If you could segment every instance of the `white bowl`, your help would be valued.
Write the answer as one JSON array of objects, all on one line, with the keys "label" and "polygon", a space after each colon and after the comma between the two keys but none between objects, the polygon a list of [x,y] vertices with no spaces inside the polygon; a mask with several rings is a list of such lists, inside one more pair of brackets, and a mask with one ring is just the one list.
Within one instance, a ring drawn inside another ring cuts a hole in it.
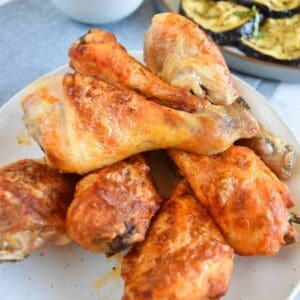
[{"label": "white bowl", "polygon": [[95,24],[100,24],[113,22],[121,19],[126,17],[136,10],[141,4],[144,0],[51,0],[54,5],[61,11],[69,17],[76,20],[84,23]]}]

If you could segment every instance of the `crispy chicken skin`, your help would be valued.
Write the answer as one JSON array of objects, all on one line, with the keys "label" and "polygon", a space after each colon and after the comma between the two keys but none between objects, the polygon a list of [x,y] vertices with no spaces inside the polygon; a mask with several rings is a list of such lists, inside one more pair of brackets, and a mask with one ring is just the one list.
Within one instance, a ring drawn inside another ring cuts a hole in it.
[{"label": "crispy chicken skin", "polygon": [[151,219],[160,206],[161,200],[151,177],[150,170],[141,153],[123,161],[102,169],[86,176],[77,184],[75,197],[68,210],[67,217],[67,229],[71,238],[84,248],[93,252],[104,252],[109,256],[133,244],[144,240],[146,232],[147,232]]},{"label": "crispy chicken skin", "polygon": [[92,29],[84,36],[75,42],[69,51],[70,65],[73,69],[82,74],[96,76],[97,78],[106,82],[118,83],[128,88],[136,91],[148,98],[152,99],[161,104],[175,108],[191,112],[204,108],[208,103],[206,100],[192,95],[190,91],[184,89],[169,85],[157,77],[141,64],[128,54],[125,48],[118,43],[114,34],[96,29]]},{"label": "crispy chicken skin", "polygon": [[294,148],[290,145],[287,144],[277,136],[272,134],[263,128],[262,127],[261,133],[254,137],[250,139],[246,139],[239,141],[239,144],[246,146],[254,150],[254,151],[270,168],[280,179],[289,179],[292,175],[295,166],[296,156]]},{"label": "crispy chicken skin", "polygon": [[205,209],[201,207],[189,189],[186,183],[182,181],[177,186],[172,196],[162,207],[152,225],[145,241],[134,248],[126,255],[123,261],[121,274],[125,282],[125,291],[122,300],[141,300],[145,299],[176,300],[194,300],[215,299],[225,294],[231,276],[233,265],[233,250],[224,240],[219,230],[207,213]]},{"label": "crispy chicken skin", "polygon": [[223,57],[216,44],[195,23],[180,15],[172,13],[165,13],[155,15],[152,20],[152,24],[145,36],[144,57],[147,66],[159,77],[172,85],[192,90],[194,94],[206,98],[213,103],[223,105],[228,105],[234,102],[238,97],[235,85]]},{"label": "crispy chicken skin", "polygon": [[198,200],[209,212],[219,226],[227,242],[234,248],[235,252],[241,255],[257,255],[272,256],[276,255],[282,246],[295,241],[296,237],[296,230],[289,222],[288,210],[293,204],[291,197],[285,184],[279,181],[269,168],[248,147],[234,146],[222,153],[214,156],[200,156],[176,150],[170,150],[169,154],[190,184]]},{"label": "crispy chicken skin", "polygon": [[74,177],[63,175],[56,170],[47,166],[40,161],[28,159],[24,159],[15,162],[1,168],[0,171],[0,260],[20,260],[36,249],[44,245],[46,241],[53,240],[57,244],[62,244],[70,241],[65,234],[65,216],[67,208],[73,196],[75,182]]},{"label": "crispy chicken skin", "polygon": [[[257,134],[258,126],[256,122],[247,110],[242,113],[236,110],[235,105],[225,107],[212,105],[203,112],[189,113],[168,108],[147,100],[142,96],[119,85],[106,83],[95,79],[90,76],[85,76],[78,74],[66,74],[61,85],[61,78],[49,78],[51,90],[45,81],[41,87],[37,87],[26,96],[22,104],[25,112],[24,122],[30,134],[41,146],[45,153],[48,163],[66,172],[83,174],[122,160],[132,155],[140,152],[162,148],[177,148],[199,154],[208,155],[221,152],[231,146],[233,142],[241,138],[248,138]],[[52,96],[53,88],[61,91]]]},{"label": "crispy chicken skin", "polygon": [[[226,105],[230,104],[238,98],[238,93],[232,79],[231,75],[219,49],[209,37],[195,24],[185,17],[175,14],[166,13],[154,16],[149,30],[145,37],[145,48],[144,54],[147,65],[154,73],[170,84],[188,89],[193,91],[195,95],[205,97],[212,102],[217,104]],[[253,149],[274,172],[280,179],[287,179],[291,177],[295,164],[295,152],[292,146],[288,145],[279,138],[269,133],[266,129],[262,127],[260,133],[256,137],[249,139],[243,141],[243,144]],[[242,105],[239,108],[241,112],[246,108]]]}]

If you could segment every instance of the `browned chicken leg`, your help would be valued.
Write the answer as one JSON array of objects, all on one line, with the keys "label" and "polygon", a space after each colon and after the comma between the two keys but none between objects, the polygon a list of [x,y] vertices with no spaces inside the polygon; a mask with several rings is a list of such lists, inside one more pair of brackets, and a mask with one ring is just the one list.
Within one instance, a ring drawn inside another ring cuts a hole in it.
[{"label": "browned chicken leg", "polygon": [[67,226],[68,232],[71,238],[84,248],[93,252],[104,252],[109,255],[111,255],[135,243],[143,241],[149,226],[152,217],[159,207],[161,201],[151,177],[150,170],[142,155],[136,155],[124,161],[102,169],[85,177],[77,184],[75,197],[68,210],[67,217]]},{"label": "browned chicken leg", "polygon": [[119,44],[112,33],[102,31],[98,29],[91,29],[88,33],[73,44],[69,52],[70,60],[70,66],[83,75],[92,75],[106,82],[118,83],[130,89],[132,89],[153,100],[160,103],[173,108],[180,109],[190,112],[194,112],[207,106],[208,102],[204,99],[192,95],[190,91],[184,89],[169,85],[157,77],[127,53],[124,47]]},{"label": "browned chicken leg", "polygon": [[[154,16],[151,27],[145,37],[145,48],[144,50],[145,60],[149,68],[157,75],[170,84],[188,89],[193,91],[195,95],[207,97],[213,103],[226,105],[235,101],[238,97],[238,93],[232,79],[227,66],[218,47],[212,41],[198,26],[188,19],[177,14],[166,13]],[[260,134],[255,138],[243,141],[243,144],[253,149],[275,173],[279,178],[288,179],[292,174],[295,163],[295,153],[293,147],[268,132],[262,127]],[[240,106],[240,111],[244,110],[244,106]]]},{"label": "browned chicken leg", "polygon": [[[229,104],[236,100],[238,95],[225,62],[218,48],[195,24],[183,17],[175,14],[163,14],[156,16],[153,20],[153,24],[146,37],[145,48],[145,59],[151,69],[163,78],[178,88],[167,85],[129,55],[126,51],[117,41],[114,35],[97,29],[93,29],[83,37],[74,43],[69,52],[71,66],[78,72],[87,75],[93,75],[102,80],[109,82],[119,83],[131,89],[138,91],[147,97],[164,105],[174,108],[192,112],[208,108],[208,102],[202,98],[193,97],[187,90],[191,90],[200,97],[206,96],[210,101],[219,104]],[[261,157],[280,178],[286,179],[290,177],[294,166],[294,152],[291,146],[285,144],[277,138],[270,143],[270,134],[264,130],[258,138],[243,141],[246,145],[255,150]],[[241,111],[245,108],[240,106]]]},{"label": "browned chicken leg", "polygon": [[224,240],[219,230],[203,208],[198,203],[184,182],[180,182],[171,198],[165,203],[151,227],[145,241],[138,245],[125,256],[122,267],[122,276],[125,281],[125,291],[122,300],[175,300],[201,300],[216,299],[224,294],[227,290],[233,267],[233,250]]},{"label": "browned chicken leg", "polygon": [[35,83],[35,89],[23,100],[23,108],[25,112],[24,121],[29,133],[41,146],[45,152],[47,162],[66,172],[86,173],[121,160],[132,155],[140,152],[162,148],[177,148],[199,154],[208,155],[221,152],[231,146],[233,142],[241,138],[248,138],[257,134],[258,126],[256,122],[246,109],[242,114],[234,105],[226,107],[212,105],[204,111],[193,114],[164,107],[150,101],[132,91],[118,85],[110,84],[97,80],[92,77],[78,74],[67,74],[61,83],[61,77],[48,79],[48,83],[44,80],[39,88]]},{"label": "browned chicken leg", "polygon": [[259,255],[272,256],[276,255],[282,246],[296,240],[296,230],[289,222],[288,210],[293,204],[291,197],[285,184],[278,180],[276,176],[272,173],[253,151],[245,147],[233,146],[226,151],[220,154],[212,156],[200,156],[177,150],[170,150],[169,153],[182,173],[189,182],[199,201],[209,212],[219,226],[225,238],[239,255]]},{"label": "browned chicken leg", "polygon": [[63,244],[69,242],[69,238],[65,235],[65,216],[68,205],[72,199],[75,185],[75,179],[69,175],[62,175],[59,171],[49,167],[43,163],[35,160],[25,159],[10,164],[4,167],[0,168],[0,260],[20,260],[50,240],[54,241],[55,244]]},{"label": "browned chicken leg", "polygon": [[238,97],[234,83],[223,57],[216,44],[208,37],[204,31],[200,30],[196,24],[184,17],[177,14],[165,13],[153,16],[152,24],[145,37],[144,58],[147,65],[156,75],[170,84],[190,90],[195,94],[206,98],[213,103],[223,105],[228,105],[234,102]]}]

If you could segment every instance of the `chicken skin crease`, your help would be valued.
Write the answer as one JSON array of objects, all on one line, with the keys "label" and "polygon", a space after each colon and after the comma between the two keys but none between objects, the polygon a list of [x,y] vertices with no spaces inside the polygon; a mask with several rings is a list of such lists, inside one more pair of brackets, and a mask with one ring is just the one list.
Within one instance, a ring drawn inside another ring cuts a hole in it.
[{"label": "chicken skin crease", "polygon": [[150,170],[143,156],[139,154],[123,161],[102,169],[86,176],[77,184],[76,189],[75,197],[68,210],[67,217],[67,229],[71,238],[84,248],[93,252],[104,252],[108,255],[114,254],[133,244],[144,240],[147,231],[152,217],[158,209],[161,201],[153,181],[151,177]]},{"label": "chicken skin crease", "polygon": [[122,160],[134,154],[150,150],[166,148],[176,148],[204,155],[216,154],[223,151],[232,145],[238,139],[251,137],[257,134],[258,124],[247,110],[242,113],[236,110],[235,105],[225,107],[212,105],[204,111],[196,113],[189,113],[168,108],[147,100],[142,96],[119,85],[106,83],[95,79],[90,76],[84,76],[77,73],[64,75],[63,82],[61,76],[48,78],[48,82],[43,81],[40,88],[36,83],[34,91],[26,96],[22,103],[25,115],[23,120],[30,134],[40,145],[44,150],[48,163],[65,172],[84,174]]},{"label": "chicken skin crease", "polygon": [[63,175],[57,170],[47,166],[40,161],[28,159],[23,159],[0,168],[0,261],[13,260],[20,260],[31,253],[31,252],[45,244],[49,239],[58,245],[70,242],[65,233],[65,215],[69,204],[73,196],[75,185],[75,179],[70,175]]},{"label": "chicken skin crease", "polygon": [[205,210],[194,197],[185,182],[181,181],[177,186],[171,198],[164,204],[150,228],[145,241],[137,245],[124,257],[121,274],[125,282],[125,290],[122,300],[148,300],[152,299],[169,300],[201,300],[216,299],[225,294],[231,277],[234,256],[233,250],[225,241],[217,227]]},{"label": "chicken skin crease", "polygon": [[293,203],[286,185],[278,180],[272,172],[254,152],[246,147],[233,146],[221,154],[208,157],[195,155],[176,150],[170,150],[169,154],[189,183],[200,203],[206,208],[220,228],[224,237],[239,255],[254,255],[275,256],[283,245],[294,242],[297,237],[296,229],[289,222],[288,208],[292,207]]},{"label": "chicken skin crease", "polygon": [[[148,32],[145,36],[145,42],[144,53],[147,66],[157,75],[170,84],[178,87],[182,87],[193,91],[194,94],[200,97],[205,97],[212,102],[216,104],[225,105],[232,103],[238,99],[238,93],[231,75],[219,49],[206,33],[197,25],[186,18],[177,14],[171,13],[165,13],[154,16],[152,20],[152,24]],[[295,150],[279,138],[269,132],[262,126],[258,135],[250,139],[245,139],[242,143],[254,150],[279,178],[283,179],[287,179],[291,177],[295,164]],[[245,105],[240,105],[238,109],[242,112],[245,110]]]},{"label": "chicken skin crease", "polygon": [[195,96],[188,90],[169,85],[157,77],[145,67],[128,54],[125,48],[118,43],[114,34],[96,29],[91,29],[88,33],[73,44],[69,52],[70,61],[70,65],[75,71],[84,75],[91,75],[105,82],[118,83],[130,89],[132,89],[153,100],[167,106],[177,109],[193,112],[205,108],[208,104],[207,100]]},{"label": "chicken skin crease", "polygon": [[224,59],[217,45],[208,37],[206,33],[190,20],[180,15],[173,13],[163,13],[155,15],[152,19],[152,24],[145,36],[144,59],[149,69],[162,79],[172,85],[190,90],[197,96],[204,97],[214,104],[225,105],[232,104],[238,97],[235,85]]}]

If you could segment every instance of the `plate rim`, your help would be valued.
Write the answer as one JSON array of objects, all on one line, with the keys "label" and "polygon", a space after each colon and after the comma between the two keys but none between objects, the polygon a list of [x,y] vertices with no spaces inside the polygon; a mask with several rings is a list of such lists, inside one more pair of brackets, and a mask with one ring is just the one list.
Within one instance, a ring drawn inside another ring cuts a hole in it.
[{"label": "plate rim", "polygon": [[[265,98],[264,96],[257,91],[249,84],[237,76],[232,74],[234,80],[249,89],[255,94],[259,96],[259,101],[262,101],[268,108],[276,117],[282,127],[289,133],[291,137],[294,141],[295,145],[297,145],[297,151],[300,151],[300,143],[293,133],[289,128],[282,118],[281,118],[277,112],[272,106]],[[64,64],[45,74],[39,77],[27,85],[15,94],[0,107],[0,118],[5,111],[8,106],[17,98],[18,99],[27,91],[30,86],[34,84],[43,78],[68,70],[72,71],[68,64]],[[298,280],[297,284],[290,290],[289,294],[285,300],[296,300],[296,296],[300,293],[300,280]],[[134,57],[142,57],[142,50],[129,50],[128,53]]]},{"label": "plate rim", "polygon": [[[295,65],[288,65],[271,62],[251,57],[245,54],[240,54],[233,51],[225,47],[228,46],[233,47],[239,50],[239,49],[234,46],[230,45],[223,45],[225,46],[218,45],[224,53],[235,57],[240,59],[254,63],[261,65],[265,65],[276,68],[286,69],[296,71],[300,71],[300,64],[299,66]],[[167,12],[179,13],[175,11],[171,8],[171,7],[167,2],[167,0],[159,0],[164,7]]]}]

